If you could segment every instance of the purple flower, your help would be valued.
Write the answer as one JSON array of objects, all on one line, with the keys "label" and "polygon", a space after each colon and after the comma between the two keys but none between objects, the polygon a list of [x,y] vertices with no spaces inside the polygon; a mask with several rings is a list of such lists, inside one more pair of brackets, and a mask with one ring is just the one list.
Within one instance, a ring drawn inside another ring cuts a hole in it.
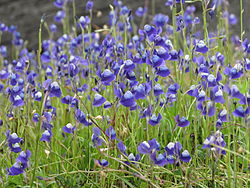
[{"label": "purple flower", "polygon": [[208,47],[207,49],[206,45],[203,40],[201,40],[197,42],[195,48],[195,50],[196,52],[205,53],[208,51]]},{"label": "purple flower", "polygon": [[166,151],[168,155],[167,157],[168,163],[173,164],[175,161],[176,165],[179,161],[180,160],[186,163],[188,163],[191,159],[191,157],[188,151],[186,150],[185,149],[182,153],[181,151],[182,149],[182,145],[178,142],[170,142],[165,148]]},{"label": "purple flower", "polygon": [[55,22],[61,23],[62,21],[65,17],[66,16],[65,11],[61,10],[59,10],[56,14],[54,18]]},{"label": "purple flower", "polygon": [[10,134],[10,131],[7,131],[6,134],[8,145],[11,151],[17,153],[19,153],[21,150],[19,143],[23,140],[22,139],[18,137],[16,133],[14,133]]},{"label": "purple flower", "polygon": [[94,1],[90,0],[88,2],[87,0],[86,6],[86,10],[92,10],[93,8],[94,3],[92,2]]},{"label": "purple flower", "polygon": [[75,113],[76,120],[80,122],[80,123],[85,125],[86,126],[90,126],[92,123],[88,121],[87,122],[86,115],[83,113],[85,112],[83,112],[79,109],[77,109]]},{"label": "purple flower", "polygon": [[188,95],[195,97],[197,97],[199,93],[198,90],[198,89],[195,85],[191,85],[193,86],[190,86],[190,88],[187,92]]},{"label": "purple flower", "polygon": [[206,94],[204,90],[200,90],[202,91],[199,91],[197,98],[198,101],[201,102],[205,101],[206,97],[205,99],[206,95]]},{"label": "purple flower", "polygon": [[229,76],[230,79],[235,79],[240,78],[243,74],[243,66],[240,64],[236,64],[233,68],[229,67],[226,67],[224,71],[224,74],[228,76]]},{"label": "purple flower", "polygon": [[74,125],[73,127],[71,123],[69,123],[65,125],[62,129],[65,133],[73,134],[76,128]]},{"label": "purple flower", "polygon": [[207,115],[210,117],[214,116],[216,108],[215,110],[215,106],[213,102],[209,101],[207,104],[208,112],[207,110]]},{"label": "purple flower", "polygon": [[55,32],[57,31],[57,26],[55,24],[51,24],[50,27],[50,31],[54,33]]},{"label": "purple flower", "polygon": [[135,98],[133,94],[129,91],[127,91],[121,98],[120,102],[123,106],[128,107],[132,107],[136,105]]},{"label": "purple flower", "polygon": [[116,133],[113,127],[111,126],[108,128],[107,128],[105,132],[107,136],[108,136],[110,140],[112,140],[116,139]]},{"label": "purple flower", "polygon": [[107,167],[109,164],[109,162],[107,160],[103,159],[101,160],[97,160],[98,164],[103,167]]},{"label": "purple flower", "polygon": [[211,97],[210,95],[211,98],[214,102],[224,104],[225,102],[223,95],[223,91],[217,87],[214,87],[211,92]]},{"label": "purple flower", "polygon": [[50,52],[48,51],[46,51],[41,54],[41,59],[43,63],[49,63],[51,60]]},{"label": "purple flower", "polygon": [[111,107],[112,105],[113,104],[108,101],[107,100],[104,104],[104,108],[106,109]]},{"label": "purple flower", "polygon": [[191,123],[185,118],[187,117],[181,117],[181,119],[179,115],[178,115],[175,117],[176,125],[180,127],[185,127],[189,125]]},{"label": "purple flower", "polygon": [[105,69],[103,73],[102,73],[100,77],[101,77],[101,81],[103,85],[110,85],[110,83],[114,80],[115,80],[116,77],[115,76],[109,69]]},{"label": "purple flower", "polygon": [[4,79],[3,80],[8,78],[9,77],[9,73],[5,70],[4,69],[0,71],[0,79]]},{"label": "purple flower", "polygon": [[154,126],[158,124],[162,118],[161,114],[159,113],[157,117],[154,113],[152,116],[151,116],[148,122],[150,125]]},{"label": "purple flower", "polygon": [[156,35],[157,32],[155,27],[147,24],[147,25],[144,26],[144,30],[147,36],[150,37],[152,35]]},{"label": "purple flower", "polygon": [[226,143],[225,143],[223,134],[218,130],[219,131],[217,131],[213,134],[207,137],[205,141],[204,140],[203,144],[202,148],[204,149],[208,149],[207,148],[211,150],[212,151],[214,151],[216,155],[220,155],[221,154],[225,155],[226,153],[226,151],[218,147],[225,147],[226,145]]},{"label": "purple flower", "polygon": [[121,140],[117,145],[118,148],[120,152],[125,154],[126,156],[126,149],[127,149],[123,142]]},{"label": "purple flower", "polygon": [[95,127],[94,126],[93,131],[92,138],[91,139],[94,145],[94,146],[98,147],[96,146],[101,146],[104,141],[102,138],[100,138],[101,133],[99,128]]},{"label": "purple flower", "polygon": [[222,121],[223,122],[227,122],[227,111],[228,110],[224,109],[220,111],[218,115],[218,119]]},{"label": "purple flower", "polygon": [[217,84],[215,76],[213,74],[209,74],[207,77],[208,87],[215,87]]},{"label": "purple flower", "polygon": [[[169,60],[171,57],[169,54],[167,49],[163,47],[158,48],[155,52],[155,56],[156,55],[163,59],[164,60]],[[153,66],[156,67],[157,67],[161,65],[162,64],[163,64],[162,60],[157,58],[153,61],[155,61],[155,63],[154,62],[152,63],[157,65],[158,66]]]},{"label": "purple flower", "polygon": [[166,150],[168,155],[175,155],[175,143],[174,142],[170,142],[170,144],[169,142],[165,148],[165,150]]},{"label": "purple flower", "polygon": [[52,82],[49,87],[50,95],[50,97],[61,97],[62,92],[61,91],[59,84],[56,82]]},{"label": "purple flower", "polygon": [[146,14],[147,10],[147,9],[148,8],[138,7],[135,13],[137,15],[135,16],[142,17]]},{"label": "purple flower", "polygon": [[127,59],[129,60],[125,60],[124,63],[124,70],[130,71],[134,69],[135,68],[135,64],[131,61],[133,60]]},{"label": "purple flower", "polygon": [[237,24],[238,21],[236,16],[234,14],[230,14],[228,17],[229,24],[233,25]]},{"label": "purple flower", "polygon": [[152,58],[151,62],[152,60],[152,65],[154,68],[158,67],[162,65],[164,61],[164,59],[159,57],[158,55],[153,55]]},{"label": "purple flower", "polygon": [[40,115],[38,113],[34,113],[32,119],[33,122],[39,122]]},{"label": "purple flower", "polygon": [[64,0],[55,0],[54,3],[54,5],[58,8],[63,8],[64,2]]},{"label": "purple flower", "polygon": [[188,151],[186,150],[185,150],[181,153],[180,158],[180,160],[186,163],[188,163],[191,159],[191,157]]},{"label": "purple flower", "polygon": [[157,67],[156,71],[157,75],[162,76],[160,77],[165,77],[169,76],[170,72],[170,70],[164,65],[160,65],[162,66]]},{"label": "purple flower", "polygon": [[168,162],[166,158],[165,153],[163,154],[158,154],[157,158],[156,156],[156,152],[153,152],[150,156],[151,159],[154,163],[155,164],[159,166],[165,166]]},{"label": "purple flower", "polygon": [[156,84],[154,87],[154,95],[157,97],[162,94],[164,94],[164,90],[163,92],[162,88],[160,84]]},{"label": "purple flower", "polygon": [[42,93],[40,91],[36,91],[38,92],[35,92],[34,96],[34,100],[37,101],[41,101],[42,97]]},{"label": "purple flower", "polygon": [[234,116],[239,117],[245,118],[248,113],[248,110],[243,110],[245,109],[241,106],[240,106],[238,107],[237,107],[233,113]]},{"label": "purple flower", "polygon": [[103,96],[97,93],[96,93],[94,97],[93,106],[98,107],[102,105],[106,100]]},{"label": "purple flower", "polygon": [[50,130],[45,130],[43,133],[41,139],[40,137],[40,141],[50,142],[51,140],[52,135],[52,131]]},{"label": "purple flower", "polygon": [[159,13],[161,14],[156,14],[153,19],[153,23],[158,27],[163,27],[167,22],[168,24],[169,17],[166,15]]},{"label": "purple flower", "polygon": [[15,95],[17,96],[12,97],[12,101],[13,105],[17,107],[22,106],[24,105],[24,101],[21,97],[20,95]]},{"label": "purple flower", "polygon": [[83,29],[87,27],[90,23],[90,18],[87,16],[81,16],[79,20],[80,25]]},{"label": "purple flower", "polygon": [[156,140],[157,139],[153,139],[151,140],[147,141],[149,142],[145,141],[139,144],[137,148],[140,153],[143,154],[151,154],[153,150],[158,150],[160,149],[160,145],[159,144]]},{"label": "purple flower", "polygon": [[76,76],[78,74],[79,70],[78,66],[74,63],[70,63],[68,69],[69,75],[72,77]]},{"label": "purple flower", "polygon": [[72,97],[68,95],[66,96],[61,99],[61,102],[64,104],[70,104],[73,98],[74,97]]},{"label": "purple flower", "polygon": [[180,88],[179,84],[175,83],[175,84],[170,85],[168,88],[167,94],[169,95],[170,94],[177,94],[177,90]]},{"label": "purple flower", "polygon": [[18,175],[23,173],[25,169],[29,166],[29,162],[28,159],[30,158],[31,154],[32,153],[28,150],[25,151],[27,152],[22,151],[17,158],[16,161],[12,167],[5,169],[7,170],[7,174],[11,176],[13,176]]},{"label": "purple flower", "polygon": [[140,155],[138,154],[137,153],[135,157],[133,153],[130,153],[128,156],[129,161],[125,161],[124,163],[128,165],[130,165],[130,163],[135,164],[136,164],[136,161],[137,163],[140,159]]}]

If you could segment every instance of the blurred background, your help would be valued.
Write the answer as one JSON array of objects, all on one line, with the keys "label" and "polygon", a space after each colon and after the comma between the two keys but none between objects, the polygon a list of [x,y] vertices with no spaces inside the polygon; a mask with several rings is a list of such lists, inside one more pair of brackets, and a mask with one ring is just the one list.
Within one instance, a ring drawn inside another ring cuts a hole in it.
[{"label": "blurred background", "polygon": [[[2,22],[9,26],[10,25],[16,25],[18,29],[21,33],[23,39],[28,41],[28,49],[36,49],[37,45],[39,25],[42,15],[45,15],[46,23],[51,24],[56,13],[59,9],[53,5],[54,0],[0,0],[0,22]],[[148,6],[148,18],[152,17],[152,9],[155,9],[156,14],[160,12],[166,14],[171,18],[170,9],[164,5],[167,0],[124,0],[123,4],[128,6],[132,11],[133,16],[136,10],[140,5],[141,7]],[[108,14],[110,10],[109,5],[113,3],[113,0],[94,0],[94,8],[93,13],[94,23],[96,28],[102,28],[104,24],[108,24]],[[244,8],[245,9],[244,16],[244,28],[246,32],[245,36],[249,38],[250,22],[250,0],[243,0]],[[75,0],[76,6],[76,14],[78,17],[88,14],[85,9],[85,5],[88,0]],[[229,0],[229,12],[235,14],[239,18],[240,13],[239,0]],[[238,23],[233,26],[233,32],[240,35],[240,24],[238,18]],[[11,42],[11,36],[4,36],[2,39],[2,44],[7,45]],[[201,19],[201,10],[200,3],[196,3],[197,14]],[[213,21],[208,27],[215,29],[217,24]],[[47,38],[47,32],[43,32],[43,39]],[[72,14],[72,7],[70,7],[70,11]],[[141,21],[137,18],[136,22]],[[208,21],[210,18],[208,16]],[[73,14],[70,15],[73,17]],[[99,14],[99,17],[96,15]]]}]

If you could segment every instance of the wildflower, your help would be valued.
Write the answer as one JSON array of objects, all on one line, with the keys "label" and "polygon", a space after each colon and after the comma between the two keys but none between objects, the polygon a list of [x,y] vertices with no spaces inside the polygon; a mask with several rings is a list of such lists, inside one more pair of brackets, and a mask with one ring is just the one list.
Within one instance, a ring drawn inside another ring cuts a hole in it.
[{"label": "wildflower", "polygon": [[161,114],[159,113],[157,117],[154,113],[152,116],[151,116],[148,122],[150,125],[154,126],[158,124],[162,118]]},{"label": "wildflower", "polygon": [[226,151],[218,147],[222,147],[222,148],[226,146],[226,143],[225,143],[223,134],[218,130],[219,131],[217,131],[213,134],[207,137],[205,141],[204,140],[202,148],[205,149],[211,149],[209,150],[214,151],[217,156],[223,154],[221,155],[225,155],[226,153]]},{"label": "wildflower", "polygon": [[40,115],[38,113],[34,113],[32,119],[33,122],[39,122]]},{"label": "wildflower", "polygon": [[160,95],[164,93],[164,90],[163,92],[162,88],[160,84],[156,84],[154,87],[154,95],[158,97]]},{"label": "wildflower", "polygon": [[153,26],[149,25],[145,25],[144,28],[144,30],[147,36],[150,37],[152,35],[156,35],[156,28]]},{"label": "wildflower", "polygon": [[169,95],[170,94],[177,94],[178,89],[180,88],[179,84],[175,83],[175,84],[170,85],[168,88],[167,94]]},{"label": "wildflower", "polygon": [[243,68],[241,64],[237,64],[233,67],[226,67],[224,71],[224,74],[230,78],[231,79],[235,79],[240,78],[243,74]]},{"label": "wildflower", "polygon": [[52,82],[49,87],[50,95],[50,97],[61,97],[62,92],[61,91],[59,84],[56,82]]},{"label": "wildflower", "polygon": [[133,94],[129,91],[127,91],[121,98],[120,102],[123,106],[128,107],[132,107],[136,105],[135,98]]},{"label": "wildflower", "polygon": [[186,118],[186,117],[179,118],[181,117],[178,115],[175,117],[176,125],[180,127],[185,127],[189,125],[190,123]]},{"label": "wildflower", "polygon": [[102,73],[100,77],[101,77],[101,81],[103,85],[110,85],[110,84],[114,79],[115,81],[115,76],[109,69],[105,69],[103,73]]},{"label": "wildflower", "polygon": [[83,113],[85,112],[83,112],[79,109],[78,108],[75,112],[75,114],[76,120],[80,122],[80,123],[85,125],[86,126],[90,126],[92,123],[88,121],[87,122],[86,115]]},{"label": "wildflower", "polygon": [[162,77],[166,77],[170,75],[170,70],[164,65],[160,65],[162,66],[157,67],[156,72],[157,75]]},{"label": "wildflower", "polygon": [[28,161],[31,155],[31,152],[28,150],[24,151],[22,151],[16,159],[16,161],[12,167],[6,169],[8,174],[8,175],[12,176],[22,174],[24,171],[29,165],[29,161]]},{"label": "wildflower", "polygon": [[51,32],[55,33],[57,30],[57,26],[55,24],[51,24],[50,27],[49,27]]},{"label": "wildflower", "polygon": [[58,8],[63,8],[64,2],[64,0],[55,0],[54,3],[54,5]]},{"label": "wildflower", "polygon": [[108,136],[110,140],[112,140],[116,139],[116,133],[113,127],[111,126],[108,128],[107,128],[105,132],[107,136]]},{"label": "wildflower", "polygon": [[95,93],[93,104],[93,106],[98,107],[102,105],[106,100],[103,96],[97,93],[96,95]]},{"label": "wildflower", "polygon": [[95,127],[93,127],[93,131],[92,138],[91,139],[94,145],[94,146],[98,147],[96,146],[101,146],[104,141],[102,138],[100,138],[101,133],[99,128]]},{"label": "wildflower", "polygon": [[228,20],[229,24],[233,25],[237,24],[238,21],[236,16],[234,14],[230,14],[228,17]]},{"label": "wildflower", "polygon": [[228,110],[224,109],[220,111],[218,115],[218,119],[222,121],[222,122],[226,122],[227,120],[227,111]]},{"label": "wildflower", "polygon": [[135,67],[134,63],[129,59],[127,60],[125,60],[124,63],[124,70],[130,71],[134,69]]},{"label": "wildflower", "polygon": [[127,156],[129,160],[130,161],[124,161],[125,164],[130,165],[131,163],[133,164],[137,164],[136,161],[137,163],[140,159],[140,155],[138,154],[137,153],[135,157],[133,153],[131,153]]},{"label": "wildflower", "polygon": [[166,151],[168,156],[166,158],[168,162],[168,163],[173,164],[173,163],[178,164],[180,160],[181,161],[184,161],[182,162],[188,163],[191,159],[191,157],[188,151],[186,150],[185,149],[182,153],[181,151],[182,149],[182,145],[178,142],[170,142],[170,144],[169,142],[165,148],[165,152]]},{"label": "wildflower", "polygon": [[94,3],[92,2],[94,1],[90,0],[88,2],[87,0],[86,6],[86,10],[92,10],[93,8]]},{"label": "wildflower", "polygon": [[50,142],[51,140],[52,135],[52,131],[50,130],[45,130],[43,133],[41,139],[40,137],[40,141]]},{"label": "wildflower", "polygon": [[97,160],[97,162],[100,166],[105,167],[106,167],[110,164],[109,163],[107,160],[103,159],[101,160]]},{"label": "wildflower", "polygon": [[152,58],[151,63],[152,61],[152,65],[155,69],[155,67],[158,67],[162,65],[164,61],[164,59],[159,57],[158,55],[153,55]]},{"label": "wildflower", "polygon": [[196,43],[195,50],[196,52],[205,53],[208,51],[208,48],[203,40],[201,40]]},{"label": "wildflower", "polygon": [[8,78],[9,76],[9,72],[8,74],[7,70],[4,70],[4,69],[0,71],[0,79],[2,79],[3,80]]},{"label": "wildflower", "polygon": [[191,159],[191,157],[188,151],[186,150],[185,150],[181,153],[180,158],[180,160],[186,163],[188,163]]},{"label": "wildflower", "polygon": [[126,156],[126,149],[127,149],[123,142],[121,140],[117,145],[118,148],[120,152],[125,154]]},{"label": "wildflower", "polygon": [[249,113],[247,108],[245,111],[244,108],[242,106],[238,106],[240,107],[237,107],[233,113],[234,116],[239,117],[245,118],[248,113]]},{"label": "wildflower", "polygon": [[149,142],[145,141],[139,144],[137,150],[138,148],[138,151],[142,154],[151,154],[153,150],[158,150],[160,149],[160,145],[159,144],[156,140],[157,139],[153,139],[151,140],[147,141]]},{"label": "wildflower", "polygon": [[142,17],[146,14],[147,10],[147,9],[148,8],[138,7],[135,13],[137,15],[135,16]]},{"label": "wildflower", "polygon": [[165,153],[163,154],[158,154],[157,158],[156,156],[156,152],[153,152],[150,156],[151,159],[154,163],[155,164],[159,166],[163,166],[167,164],[168,162],[168,160],[166,158]]},{"label": "wildflower", "polygon": [[104,108],[106,109],[111,107],[112,105],[113,104],[108,101],[107,100],[104,104]]},{"label": "wildflower", "polygon": [[61,10],[59,10],[56,14],[54,18],[55,22],[61,23],[62,21],[65,17],[66,16],[65,11]]},{"label": "wildflower", "polygon": [[163,27],[167,22],[168,24],[169,17],[166,15],[159,13],[161,14],[156,14],[153,19],[153,23],[158,27]]},{"label": "wildflower", "polygon": [[65,133],[73,134],[76,128],[75,126],[74,126],[70,123],[66,124],[62,129]]},{"label": "wildflower", "polygon": [[80,25],[82,29],[86,28],[90,23],[90,18],[87,16],[81,16],[79,20]]},{"label": "wildflower", "polygon": [[10,134],[10,131],[7,131],[6,134],[8,145],[11,151],[15,153],[19,153],[21,150],[21,148],[19,144],[21,143],[22,139],[18,137],[19,136],[15,133]]}]

